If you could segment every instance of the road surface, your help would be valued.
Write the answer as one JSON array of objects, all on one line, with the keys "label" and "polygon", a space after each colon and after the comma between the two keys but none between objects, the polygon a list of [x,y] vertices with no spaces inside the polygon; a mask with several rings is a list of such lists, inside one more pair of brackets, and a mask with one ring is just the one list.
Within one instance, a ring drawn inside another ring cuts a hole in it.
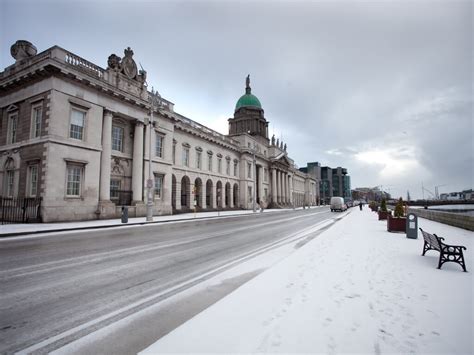
[{"label": "road surface", "polygon": [[59,233],[49,235],[0,240],[0,353],[48,353],[122,320],[159,303],[164,305],[158,311],[130,324],[127,328],[105,334],[80,352],[136,353],[263,270],[260,268],[232,279],[213,289],[206,289],[190,297],[171,302],[176,295],[226,270],[249,260],[257,258],[282,245],[300,246],[341,215],[329,212],[327,208],[246,215],[180,222],[90,231]]}]

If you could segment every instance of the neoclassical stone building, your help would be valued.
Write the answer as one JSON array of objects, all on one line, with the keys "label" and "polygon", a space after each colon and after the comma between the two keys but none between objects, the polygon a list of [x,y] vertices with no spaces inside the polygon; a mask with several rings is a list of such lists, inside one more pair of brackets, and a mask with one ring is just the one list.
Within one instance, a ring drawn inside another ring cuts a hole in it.
[{"label": "neoclassical stone building", "polygon": [[287,152],[286,144],[268,136],[268,122],[258,98],[251,93],[250,80],[247,76],[245,93],[237,102],[233,117],[229,119],[229,135],[223,135],[175,112],[173,102],[153,95],[146,86],[146,72],[137,68],[131,48],[125,49],[124,56],[109,55],[106,70],[56,45],[38,54],[35,47],[27,41],[17,41],[10,49],[16,62],[0,73],[0,194],[4,197],[42,197],[41,216],[45,222],[119,217],[123,206],[128,206],[130,216],[142,216],[146,215],[147,186],[151,187],[154,215],[169,214],[192,210],[239,209],[253,209],[254,202],[273,207],[312,205],[319,199],[319,188],[315,179],[297,168]]}]

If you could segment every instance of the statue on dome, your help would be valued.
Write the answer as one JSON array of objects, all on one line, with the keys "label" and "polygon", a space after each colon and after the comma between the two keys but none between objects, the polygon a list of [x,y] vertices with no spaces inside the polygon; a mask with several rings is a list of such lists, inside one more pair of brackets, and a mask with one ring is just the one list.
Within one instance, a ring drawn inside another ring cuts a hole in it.
[{"label": "statue on dome", "polygon": [[274,146],[275,144],[275,136],[274,133],[271,139],[271,145]]},{"label": "statue on dome", "polygon": [[278,137],[276,140],[276,146],[279,147],[280,146],[279,139]]},{"label": "statue on dome", "polygon": [[286,153],[287,150],[287,146],[285,142],[283,149]]},{"label": "statue on dome", "polygon": [[280,145],[280,149],[283,149],[283,141],[281,141]]},{"label": "statue on dome", "polygon": [[250,88],[250,74],[248,74],[248,76],[246,78],[246,88]]}]

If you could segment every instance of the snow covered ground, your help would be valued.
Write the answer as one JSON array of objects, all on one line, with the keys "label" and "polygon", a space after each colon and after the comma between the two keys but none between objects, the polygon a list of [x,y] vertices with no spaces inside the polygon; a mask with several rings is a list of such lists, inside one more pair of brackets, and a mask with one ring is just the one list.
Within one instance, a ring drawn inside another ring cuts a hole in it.
[{"label": "snow covered ground", "polygon": [[348,216],[295,252],[173,331],[146,349],[141,354],[186,352],[191,353],[252,353],[256,352],[273,353],[416,353],[473,354],[473,241],[474,233],[428,220],[419,219],[419,226],[425,230],[446,238],[447,244],[461,244],[467,247],[465,255],[468,272],[464,273],[459,265],[452,263],[444,264],[442,270],[437,269],[438,252],[431,251],[421,257],[423,242],[420,232],[417,240],[407,239],[404,234],[387,233],[385,221],[377,221],[377,215],[365,208],[363,212],[353,208]]}]

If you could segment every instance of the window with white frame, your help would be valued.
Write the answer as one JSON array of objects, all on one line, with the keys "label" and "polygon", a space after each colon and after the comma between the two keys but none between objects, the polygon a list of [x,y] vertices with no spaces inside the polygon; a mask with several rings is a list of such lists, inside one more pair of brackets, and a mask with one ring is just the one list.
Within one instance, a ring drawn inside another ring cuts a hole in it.
[{"label": "window with white frame", "polygon": [[196,165],[197,169],[202,169],[202,153],[200,151],[196,151]]},{"label": "window with white frame", "polygon": [[42,114],[43,110],[42,103],[36,105],[32,107],[31,131],[31,138],[41,137],[41,130]]},{"label": "window with white frame", "polygon": [[120,126],[113,125],[112,128],[112,150],[116,151],[123,152],[124,130],[124,128]]},{"label": "window with white frame", "polygon": [[236,161],[234,161],[234,176],[237,176],[238,172],[238,162]]},{"label": "window with white frame", "polygon": [[16,142],[17,140],[18,117],[18,112],[17,114],[16,112],[9,115],[8,126],[8,143],[11,144]]},{"label": "window with white frame", "polygon": [[247,161],[248,174],[248,178],[252,178],[252,163],[248,162]]},{"label": "window with white frame", "polygon": [[158,157],[163,158],[163,144],[164,138],[162,134],[156,133],[155,136],[155,156]]},{"label": "window with white frame", "polygon": [[76,164],[67,164],[66,191],[66,197],[80,197],[81,193],[81,189],[84,166]]},{"label": "window with white frame", "polygon": [[28,168],[28,195],[31,197],[36,197],[37,195],[38,175],[38,165],[36,164],[34,165],[30,165]]},{"label": "window with white frame", "polygon": [[208,171],[212,171],[212,154],[208,154]]},{"label": "window with white frame", "polygon": [[218,173],[222,173],[222,158],[218,158],[217,160],[218,168]]},{"label": "window with white frame", "polygon": [[114,200],[118,200],[121,188],[121,180],[117,179],[111,179],[110,184],[110,199]]},{"label": "window with white frame", "polygon": [[183,145],[182,157],[182,161],[183,165],[189,167],[189,157],[190,151],[188,147],[184,146]]},{"label": "window with white frame", "polygon": [[154,173],[154,193],[155,197],[160,198],[162,198],[162,194],[163,182],[164,176],[161,174]]},{"label": "window with white frame", "polygon": [[86,112],[77,108],[72,108],[71,110],[70,129],[69,133],[69,137],[74,139],[83,140],[85,123]]}]

